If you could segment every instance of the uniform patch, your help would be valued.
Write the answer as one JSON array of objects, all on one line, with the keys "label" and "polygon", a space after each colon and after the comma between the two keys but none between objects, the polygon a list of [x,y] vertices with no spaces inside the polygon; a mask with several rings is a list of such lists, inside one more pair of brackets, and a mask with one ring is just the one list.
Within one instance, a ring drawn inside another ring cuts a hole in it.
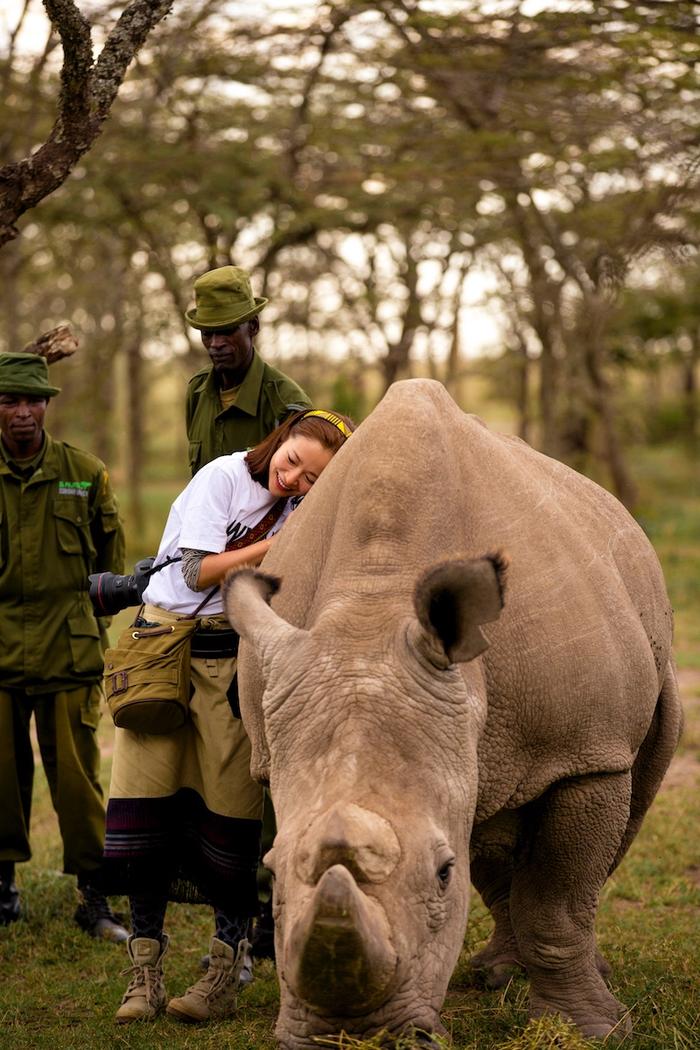
[{"label": "uniform patch", "polygon": [[59,480],[58,485],[58,495],[70,495],[84,498],[88,497],[92,482],[88,481],[67,481]]}]

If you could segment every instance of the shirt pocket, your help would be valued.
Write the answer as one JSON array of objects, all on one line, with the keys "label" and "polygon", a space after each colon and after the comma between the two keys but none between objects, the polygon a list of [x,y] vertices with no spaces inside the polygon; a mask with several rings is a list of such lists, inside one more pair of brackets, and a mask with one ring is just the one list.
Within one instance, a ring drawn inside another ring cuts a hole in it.
[{"label": "shirt pocket", "polygon": [[202,441],[190,441],[188,453],[189,459],[189,464],[192,475],[198,470],[201,465],[201,451]]},{"label": "shirt pocket", "polygon": [[100,630],[95,617],[86,612],[77,612],[67,618],[73,669],[78,674],[90,674],[96,677],[101,676],[103,665]]},{"label": "shirt pocket", "polygon": [[78,497],[62,500],[55,500],[53,509],[58,545],[61,552],[67,555],[81,555],[89,560],[95,559],[96,554],[89,527],[89,513],[86,499],[84,504],[78,502]]}]

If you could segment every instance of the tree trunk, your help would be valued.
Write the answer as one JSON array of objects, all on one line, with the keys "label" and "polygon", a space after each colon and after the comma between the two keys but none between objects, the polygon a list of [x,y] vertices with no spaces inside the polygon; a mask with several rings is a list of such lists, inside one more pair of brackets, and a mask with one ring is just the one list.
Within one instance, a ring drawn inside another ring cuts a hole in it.
[{"label": "tree trunk", "polygon": [[410,245],[406,243],[406,264],[405,281],[408,294],[408,298],[402,320],[402,329],[400,337],[394,344],[390,344],[381,365],[385,392],[402,373],[408,372],[409,357],[417,329],[421,322],[420,307],[417,291],[417,262],[413,259],[410,249]]},{"label": "tree trunk", "polygon": [[544,266],[537,237],[530,227],[528,214],[511,194],[510,200],[511,212],[519,234],[519,243],[528,272],[532,305],[530,322],[539,340],[541,349],[540,363],[539,410],[542,431],[540,445],[543,452],[554,457],[560,456],[562,451],[559,430],[558,406],[560,399],[560,363],[557,357],[557,345],[561,342],[559,302],[561,286],[549,278]]},{"label": "tree trunk", "polygon": [[143,362],[141,355],[142,329],[142,310],[135,312],[135,328],[125,343],[126,362],[127,402],[128,406],[127,421],[128,426],[127,457],[127,479],[130,519],[130,523],[135,535],[142,535],[144,527],[144,520],[142,490],[144,451],[144,396]]},{"label": "tree trunk", "polygon": [[683,397],[686,433],[691,448],[696,448],[700,440],[699,412],[698,399],[698,381],[697,374],[700,363],[700,329],[693,334],[689,353],[682,355],[683,383]]},{"label": "tree trunk", "polygon": [[109,465],[113,461],[115,442],[114,438],[117,422],[114,417],[111,385],[104,378],[110,374],[114,355],[114,344],[111,339],[102,341],[95,339],[92,346],[85,349],[81,356],[80,392],[85,399],[85,420],[89,450]]},{"label": "tree trunk", "polygon": [[540,365],[539,405],[542,433],[540,445],[543,452],[554,457],[561,453],[561,445],[556,408],[559,398],[559,364],[556,357],[549,327],[535,324],[535,329],[540,340],[541,350]]},{"label": "tree trunk", "polygon": [[524,339],[518,338],[516,388],[516,404],[518,416],[518,422],[517,433],[520,438],[529,443],[531,438],[530,392],[531,376],[531,361],[527,351],[527,347]]},{"label": "tree trunk", "polygon": [[466,255],[460,268],[459,280],[456,285],[452,303],[452,321],[450,331],[450,338],[444,384],[449,392],[460,407],[464,407],[466,400],[464,385],[464,364],[462,350],[462,341],[460,325],[460,314],[462,294],[468,270]]},{"label": "tree trunk", "polygon": [[582,304],[585,311],[584,340],[584,359],[591,388],[591,405],[601,425],[603,441],[603,455],[609,470],[614,493],[628,509],[633,510],[637,497],[637,491],[627,468],[618,434],[612,397],[608,381],[604,374],[602,338],[604,307],[602,303],[594,301],[592,297],[587,297]]}]

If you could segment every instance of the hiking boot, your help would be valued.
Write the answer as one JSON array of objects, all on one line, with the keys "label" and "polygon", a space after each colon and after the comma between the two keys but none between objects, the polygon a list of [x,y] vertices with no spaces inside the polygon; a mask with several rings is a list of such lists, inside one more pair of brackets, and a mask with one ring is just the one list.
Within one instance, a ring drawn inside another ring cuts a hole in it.
[{"label": "hiking boot", "polygon": [[0,926],[8,925],[18,920],[21,914],[20,898],[18,889],[14,881],[14,873],[13,868],[0,874]]},{"label": "hiking boot", "polygon": [[[252,949],[248,949],[245,954],[239,980],[242,987],[251,984],[254,979]],[[208,953],[200,958],[200,965],[203,970],[208,970],[210,962],[210,957]]]},{"label": "hiking boot", "polygon": [[184,996],[170,1000],[167,1009],[168,1015],[180,1021],[188,1023],[197,1023],[233,1017],[237,1006],[237,994],[245,958],[250,948],[250,943],[244,939],[239,942],[236,950],[214,936],[211,943],[207,973],[197,982],[187,990]]},{"label": "hiking boot", "polygon": [[105,896],[90,886],[81,886],[79,890],[80,900],[74,915],[75,922],[90,936],[99,939],[103,939],[116,943],[126,942],[129,936],[128,932],[113,913]]},{"label": "hiking boot", "polygon": [[153,1019],[165,1008],[167,997],[163,978],[162,961],[168,949],[169,940],[164,933],[161,940],[146,938],[128,937],[127,950],[132,965],[121,972],[122,976],[133,975],[115,1017],[116,1024],[122,1024]]}]

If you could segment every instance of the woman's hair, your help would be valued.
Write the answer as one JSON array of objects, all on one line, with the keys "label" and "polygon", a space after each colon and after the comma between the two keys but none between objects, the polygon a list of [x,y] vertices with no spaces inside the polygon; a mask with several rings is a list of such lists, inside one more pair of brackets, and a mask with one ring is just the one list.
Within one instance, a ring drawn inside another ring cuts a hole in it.
[{"label": "woman's hair", "polygon": [[246,454],[245,460],[251,477],[260,484],[267,488],[270,462],[273,456],[281,445],[289,438],[295,435],[300,435],[317,441],[334,455],[348,438],[342,428],[352,433],[357,427],[350,417],[331,411],[325,414],[336,419],[338,424],[319,414],[315,414],[316,410],[303,410],[292,415]]}]

